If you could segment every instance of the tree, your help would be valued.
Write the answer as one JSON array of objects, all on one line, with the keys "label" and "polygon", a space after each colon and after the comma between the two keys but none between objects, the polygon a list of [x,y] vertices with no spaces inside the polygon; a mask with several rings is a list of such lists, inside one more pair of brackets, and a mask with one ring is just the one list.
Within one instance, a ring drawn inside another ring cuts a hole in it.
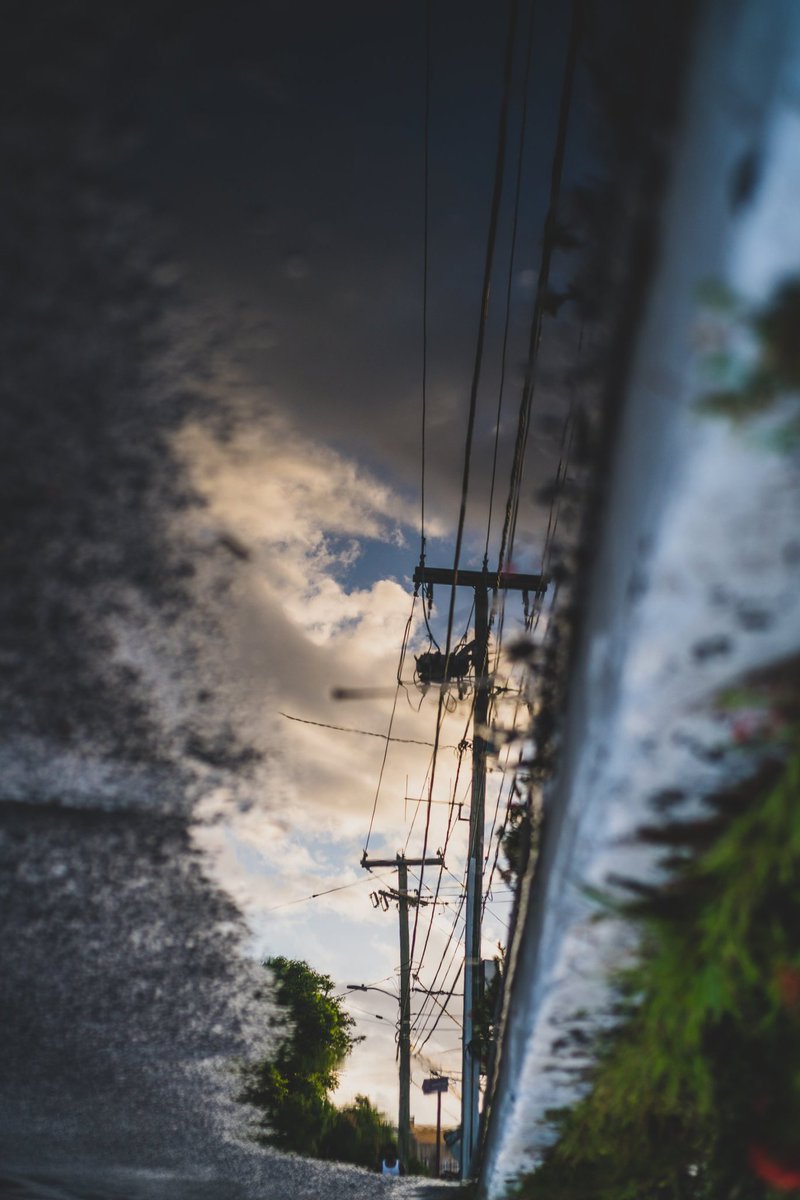
[{"label": "tree", "polygon": [[367,1167],[375,1167],[383,1155],[385,1147],[393,1143],[396,1137],[396,1131],[386,1116],[375,1107],[365,1095],[357,1095],[353,1103],[337,1110],[322,1148],[324,1157],[340,1161],[350,1162]]},{"label": "tree", "polygon": [[274,1053],[242,1068],[243,1084],[239,1099],[260,1109],[264,1114],[259,1121],[259,1140],[311,1155],[334,1157],[326,1151],[337,1120],[337,1112],[328,1095],[337,1086],[339,1069],[357,1041],[351,1031],[356,1023],[333,994],[334,984],[330,978],[313,970],[307,963],[280,957],[269,958],[264,965],[274,976],[276,1001],[285,1011],[289,1027]]}]

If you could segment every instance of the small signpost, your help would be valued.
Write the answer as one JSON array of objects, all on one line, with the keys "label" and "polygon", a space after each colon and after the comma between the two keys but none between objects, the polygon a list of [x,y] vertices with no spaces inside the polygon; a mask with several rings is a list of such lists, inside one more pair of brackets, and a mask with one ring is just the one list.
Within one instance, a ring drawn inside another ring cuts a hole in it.
[{"label": "small signpost", "polygon": [[435,1178],[440,1178],[441,1160],[441,1096],[448,1091],[449,1083],[448,1077],[436,1076],[422,1080],[422,1090],[424,1094],[437,1094],[436,1150],[435,1171]]}]

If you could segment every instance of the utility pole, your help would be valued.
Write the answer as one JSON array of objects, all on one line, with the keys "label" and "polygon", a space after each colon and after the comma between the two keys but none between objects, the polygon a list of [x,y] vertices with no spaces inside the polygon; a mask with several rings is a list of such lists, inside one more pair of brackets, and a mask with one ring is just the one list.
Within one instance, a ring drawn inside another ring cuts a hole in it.
[{"label": "utility pole", "polygon": [[484,734],[488,721],[491,686],[488,670],[489,613],[488,591],[511,590],[534,593],[546,591],[547,580],[539,574],[490,573],[485,567],[482,571],[433,568],[420,564],[413,574],[414,587],[427,587],[431,596],[433,584],[473,587],[475,599],[475,632],[472,658],[475,675],[475,702],[473,716],[472,778],[467,876],[466,913],[464,954],[464,987],[462,1045],[462,1113],[460,1170],[462,1179],[470,1178],[478,1143],[480,1084],[480,1051],[474,1044],[474,1026],[482,995],[481,960],[481,925],[487,743]]},{"label": "utility pole", "polygon": [[397,900],[399,913],[400,967],[400,1009],[398,1035],[399,1063],[398,1151],[401,1163],[407,1170],[410,1151],[410,1087],[411,1081],[410,1060],[410,1004],[411,990],[408,909],[410,904],[419,904],[419,895],[410,895],[408,889],[408,866],[444,866],[444,860],[441,854],[432,857],[407,859],[403,854],[398,854],[394,860],[369,860],[365,850],[361,860],[361,866],[367,869],[390,867],[396,868],[398,873],[398,891],[388,893],[390,897]]}]

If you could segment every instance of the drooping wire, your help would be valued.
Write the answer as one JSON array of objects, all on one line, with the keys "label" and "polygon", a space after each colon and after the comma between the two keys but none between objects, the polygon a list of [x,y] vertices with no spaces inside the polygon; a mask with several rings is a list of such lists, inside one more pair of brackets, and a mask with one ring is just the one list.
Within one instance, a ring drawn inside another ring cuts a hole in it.
[{"label": "drooping wire", "polygon": [[402,687],[401,673],[407,649],[417,598],[416,592],[412,599],[411,609],[405,627],[399,658],[397,674],[397,680],[391,712],[386,735],[382,760],[366,838],[363,851],[365,857],[368,850],[378,804],[390,745],[392,741],[392,732],[399,695]]},{"label": "drooping wire", "polygon": [[[559,118],[551,177],[551,187],[537,290],[532,321],[527,369],[520,410],[520,414],[500,551],[498,557],[498,576],[511,555],[515,535],[523,469],[529,431],[534,379],[549,275],[550,262],[554,245],[555,220],[566,141],[567,126],[577,54],[578,40],[577,8],[573,5],[573,19],[563,76]],[[502,636],[502,615],[501,627],[497,641],[497,657],[498,661]],[[453,610],[455,581],[449,609]],[[434,1023],[425,1040],[430,1037],[438,1022]],[[437,969],[437,975],[444,961],[444,954]]]},{"label": "drooping wire", "polygon": [[[412,1052],[420,1052],[428,1042],[438,1026],[438,1020],[435,1020],[433,1024],[428,1030],[423,1040],[414,1044],[412,1048]],[[464,965],[462,961],[459,965],[447,996],[444,1002],[445,1007],[452,998],[462,973]],[[458,952],[458,946],[456,946],[451,961],[451,966],[455,958],[455,954]]]},{"label": "drooping wire", "polygon": [[[440,977],[446,955],[455,937],[455,932],[462,919],[462,912],[466,897],[465,884],[459,881],[459,892],[457,898],[457,904],[455,913],[449,927],[446,943],[441,953],[428,990],[435,990],[437,985],[440,981]],[[454,954],[458,952],[459,947],[457,941],[454,950]]]},{"label": "drooping wire", "polygon": [[498,575],[512,554],[529,431],[542,324],[547,296],[551,263],[556,241],[557,216],[580,35],[579,4],[573,0],[571,29],[563,72],[557,129],[552,163],[547,214],[545,218],[541,256],[531,324],[527,365],[519,412],[518,425],[498,561]]},{"label": "drooping wire", "polygon": [[[279,710],[278,714],[289,720],[294,722],[330,730],[367,736],[400,744],[410,744],[431,747],[433,742],[417,739],[396,737],[375,731],[364,730],[353,727],[345,727],[333,724],[320,722],[292,715]],[[442,749],[457,749],[457,746],[447,746]]]},{"label": "drooping wire", "polygon": [[[457,794],[463,755],[462,747],[467,748],[467,735],[471,723],[475,705],[475,697],[473,693],[470,709],[462,740],[459,745],[458,761],[451,802],[449,806],[448,821],[442,854],[444,860],[454,825],[454,821],[458,803]],[[427,929],[417,968],[417,973],[421,971],[432,929],[434,907]],[[434,900],[438,899],[445,867],[443,862],[439,869],[434,894]]]},{"label": "drooping wire", "polygon": [[[417,798],[413,816],[406,837],[403,850],[403,854],[407,854],[410,841],[423,800],[421,796]],[[433,765],[433,753],[430,757],[422,785],[421,791],[424,791]]]},{"label": "drooping wire", "polygon": [[[437,1025],[445,1017],[454,1023],[459,1029],[463,1029],[463,1022],[446,1008],[446,1002],[442,1002],[435,994],[427,993],[425,1000],[426,1005],[428,1000],[432,1001],[437,1011],[422,1009],[412,1015],[412,1023],[411,1028],[415,1030],[421,1035],[427,1031],[429,1021],[433,1019]],[[421,1024],[421,1018],[425,1015],[426,1024]]]},{"label": "drooping wire", "polygon": [[[487,240],[477,337],[471,384],[459,513],[454,556],[453,575],[448,612],[444,678],[447,679],[447,665],[450,659],[458,575],[468,499],[472,447],[486,328],[488,320],[490,290],[503,184],[508,121],[512,85],[515,38],[519,0],[513,0],[510,17],[504,71],[504,88],[499,117],[494,182]],[[432,799],[437,754],[444,712],[445,683],[440,688],[434,744],[434,759],[429,788],[429,799]],[[432,805],[428,804],[422,858],[426,855]],[[412,961],[417,937],[419,912],[416,908],[411,945]]]},{"label": "drooping wire", "polygon": [[309,901],[320,897],[351,888],[365,882],[386,879],[390,877],[392,872],[377,876],[365,876],[349,883],[335,886],[300,898],[275,905],[263,910],[265,912],[272,912]]},{"label": "drooping wire", "polygon": [[484,552],[484,566],[488,568],[488,557],[497,469],[500,429],[505,386],[508,342],[510,325],[511,299],[513,284],[522,182],[524,149],[526,135],[535,5],[531,5],[522,92],[522,108],[516,167],[516,177],[505,303],[505,310],[496,419],[486,537]]},{"label": "drooping wire", "polygon": [[[432,988],[440,981],[438,977],[448,951],[452,945],[449,961],[441,979],[442,985],[446,984],[447,977],[458,959],[461,950],[460,943],[463,932],[463,926],[458,918],[454,923],[452,929],[452,936],[448,936],[443,953]],[[416,1037],[415,1046],[419,1047],[425,1043],[420,1041],[425,1031],[433,1032],[438,1022],[438,1013],[431,1009],[426,997],[412,1025],[411,1031]],[[459,968],[443,1004],[445,1008],[452,998],[463,968],[463,959],[459,964]],[[429,1024],[429,1019],[433,1017],[433,1028]],[[444,992],[444,986],[440,990]]]},{"label": "drooping wire", "polygon": [[[460,894],[458,905],[447,939],[432,979],[429,990],[435,989],[439,979],[449,948],[453,943],[463,910],[466,899],[466,865],[464,881],[460,880],[448,870],[447,873],[459,884]],[[445,981],[459,951],[459,940],[456,940],[449,963],[442,978]],[[455,986],[455,981],[449,995],[452,996]]]},{"label": "drooping wire", "polygon": [[425,85],[423,141],[424,145],[423,190],[423,272],[422,305],[422,368],[421,391],[422,408],[421,433],[421,503],[420,526],[420,565],[424,564],[426,544],[425,511],[426,434],[427,412],[428,336],[429,232],[429,188],[431,61],[431,26],[432,0],[427,0],[425,16]]},{"label": "drooping wire", "polygon": [[[540,264],[532,316],[526,372],[519,409],[518,422],[497,567],[498,576],[512,556],[515,537],[534,391],[542,324],[549,285],[550,267],[556,239],[557,215],[577,57],[581,33],[578,4],[573,0],[571,29],[563,71],[558,121],[552,162],[548,209],[545,217]],[[495,669],[499,661],[505,616],[505,596],[500,599],[496,594],[490,617],[490,629],[494,626],[499,614],[495,661]],[[536,593],[535,606],[540,606],[542,593]]]}]

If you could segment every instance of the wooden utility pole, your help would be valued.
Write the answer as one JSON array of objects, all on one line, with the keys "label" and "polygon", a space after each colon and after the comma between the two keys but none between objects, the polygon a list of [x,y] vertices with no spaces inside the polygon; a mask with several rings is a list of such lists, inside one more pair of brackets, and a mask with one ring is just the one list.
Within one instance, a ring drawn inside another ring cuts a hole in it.
[{"label": "wooden utility pole", "polygon": [[407,870],[409,866],[444,866],[444,860],[441,854],[432,857],[408,859],[400,853],[392,860],[369,860],[365,851],[361,860],[361,866],[367,869],[390,867],[396,868],[398,873],[398,885],[396,893],[389,893],[398,902],[399,916],[400,964],[400,1008],[398,1032],[399,1066],[398,1154],[403,1166],[407,1171],[410,1151],[410,1086],[411,1082],[410,1061],[410,999],[411,995],[408,906],[419,902],[419,895],[409,895]]},{"label": "wooden utility pole", "polygon": [[475,1033],[474,1025],[481,999],[481,922],[487,744],[484,734],[488,721],[491,686],[488,669],[489,612],[488,593],[507,589],[541,594],[548,584],[541,575],[482,571],[457,571],[420,565],[415,570],[413,580],[415,586],[431,587],[437,584],[473,587],[475,597],[475,625],[472,658],[475,676],[475,703],[473,713],[472,779],[467,876],[462,1047],[462,1114],[460,1171],[462,1180],[470,1177],[478,1143],[480,1082],[480,1050],[474,1043]]}]

